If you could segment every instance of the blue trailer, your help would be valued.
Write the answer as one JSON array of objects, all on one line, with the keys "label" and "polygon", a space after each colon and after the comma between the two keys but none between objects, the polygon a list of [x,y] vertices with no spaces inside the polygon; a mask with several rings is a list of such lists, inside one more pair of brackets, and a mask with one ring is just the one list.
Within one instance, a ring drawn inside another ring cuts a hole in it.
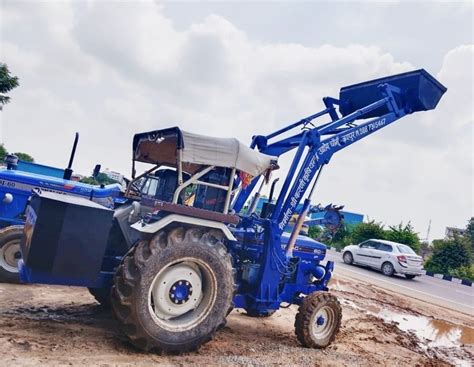
[{"label": "blue trailer", "polygon": [[[326,246],[298,235],[306,216],[318,179],[334,154],[411,113],[434,109],[447,89],[423,69],[341,88],[339,98],[323,98],[325,109],[267,135],[254,135],[250,149],[234,139],[215,138],[189,133],[176,127],[135,134],[132,146],[132,181],[125,194],[131,198],[142,192],[141,202],[133,200],[113,211],[81,199],[50,193],[34,193],[26,213],[27,219],[21,245],[23,259],[18,262],[22,281],[29,283],[63,284],[89,287],[100,293],[104,302],[110,302],[119,327],[131,343],[142,350],[177,353],[195,350],[210,339],[223,324],[232,308],[245,309],[248,316],[267,316],[280,308],[294,304],[300,306],[295,321],[295,334],[303,347],[324,348],[335,339],[341,324],[342,313],[338,299],[327,289],[335,264],[325,260]],[[254,191],[268,183],[271,171],[278,168],[277,158],[291,151],[295,152],[291,166],[275,202],[269,203],[260,215],[251,212],[244,214],[242,209]],[[284,230],[302,200],[303,208],[291,234],[285,235]],[[150,164],[151,168],[142,175],[135,177],[135,161]],[[138,182],[148,174],[158,178],[145,188]]]}]

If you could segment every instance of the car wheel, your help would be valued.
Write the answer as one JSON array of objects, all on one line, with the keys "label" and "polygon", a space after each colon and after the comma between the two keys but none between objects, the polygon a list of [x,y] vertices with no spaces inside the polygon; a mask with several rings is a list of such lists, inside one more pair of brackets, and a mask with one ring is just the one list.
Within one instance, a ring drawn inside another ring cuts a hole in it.
[{"label": "car wheel", "polygon": [[394,272],[394,268],[392,264],[390,262],[386,262],[382,264],[382,268],[381,269],[383,274],[387,276],[393,276]]},{"label": "car wheel", "polygon": [[351,252],[348,251],[343,254],[343,259],[344,263],[349,264],[347,265],[352,265],[353,263],[353,256]]},{"label": "car wheel", "polygon": [[413,279],[417,276],[415,275],[409,274],[405,274],[405,277],[408,279]]}]

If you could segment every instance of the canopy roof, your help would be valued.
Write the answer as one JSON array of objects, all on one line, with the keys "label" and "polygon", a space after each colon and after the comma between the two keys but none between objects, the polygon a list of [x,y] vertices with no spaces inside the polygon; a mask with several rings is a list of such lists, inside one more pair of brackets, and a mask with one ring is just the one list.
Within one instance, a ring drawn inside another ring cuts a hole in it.
[{"label": "canopy roof", "polygon": [[200,170],[202,166],[213,166],[233,168],[243,171],[253,176],[259,175],[269,169],[275,168],[277,157],[266,155],[251,149],[234,138],[224,138],[210,137],[183,131],[177,127],[136,134],[133,140],[134,161],[177,167],[177,150],[182,148],[182,156],[183,170],[192,174]]}]

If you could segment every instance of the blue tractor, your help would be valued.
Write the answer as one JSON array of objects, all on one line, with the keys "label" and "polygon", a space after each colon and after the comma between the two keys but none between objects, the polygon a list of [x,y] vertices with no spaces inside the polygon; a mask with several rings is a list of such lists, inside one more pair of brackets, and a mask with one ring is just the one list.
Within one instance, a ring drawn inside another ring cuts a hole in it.
[{"label": "blue tractor", "polygon": [[[327,288],[335,265],[330,261],[325,262],[326,246],[298,235],[320,175],[334,154],[410,113],[434,109],[447,89],[423,69],[341,88],[339,98],[324,98],[324,110],[270,134],[254,136],[250,148],[233,139],[209,137],[186,132],[176,127],[137,134],[133,138],[132,180],[126,192],[129,202],[112,211],[85,199],[45,192],[35,192],[26,211],[26,222],[21,244],[23,258],[19,262],[20,275],[23,282],[84,286],[95,289],[105,303],[110,302],[119,327],[131,343],[142,350],[177,353],[195,350],[213,337],[233,308],[245,309],[249,316],[266,316],[282,307],[299,305],[295,326],[296,337],[304,347],[325,348],[335,339],[341,324],[341,307],[337,299]],[[250,196],[259,182],[268,183],[272,171],[278,168],[277,157],[294,150],[294,157],[275,203],[270,201],[260,214],[242,214],[242,209]],[[284,230],[302,200],[303,209],[291,234],[285,234]],[[135,178],[135,162],[150,164],[150,170]],[[327,119],[319,124],[314,121],[319,117]]]},{"label": "blue tractor", "polygon": [[[6,168],[0,168],[0,282],[19,282],[17,262],[21,258],[20,245],[25,217],[25,209],[32,190],[37,189],[61,194],[87,198],[111,209],[123,200],[120,196],[122,190],[120,184],[113,184],[102,187],[85,184],[71,180],[72,170],[71,168],[78,140],[77,132],[68,167],[63,170],[32,163],[24,164],[14,155],[8,155],[5,160]],[[21,166],[26,166],[30,172],[23,170]],[[62,170],[62,177],[56,176]]]}]

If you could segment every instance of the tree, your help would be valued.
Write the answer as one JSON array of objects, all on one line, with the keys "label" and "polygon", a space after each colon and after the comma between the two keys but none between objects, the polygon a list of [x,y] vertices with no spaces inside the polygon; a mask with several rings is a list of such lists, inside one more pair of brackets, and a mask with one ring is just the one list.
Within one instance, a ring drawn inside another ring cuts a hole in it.
[{"label": "tree", "polygon": [[17,152],[18,153],[14,153],[18,158],[18,159],[22,161],[29,162],[33,163],[34,162],[34,158],[28,154],[27,153]]},{"label": "tree", "polygon": [[467,225],[465,237],[467,238],[470,243],[471,250],[474,254],[474,217],[471,217],[469,221],[468,220],[468,225]]},{"label": "tree", "polygon": [[322,232],[323,232],[321,227],[319,226],[310,226],[308,229],[308,236],[311,238],[316,240],[317,239],[321,236]]},{"label": "tree", "polygon": [[[20,160],[28,162],[34,162],[34,158],[28,154],[27,153],[17,152],[18,153],[14,153]],[[0,144],[0,163],[3,163],[5,159],[5,158],[8,154],[8,152],[4,145],[2,144]]]},{"label": "tree", "polygon": [[111,184],[118,183],[118,181],[112,179],[107,176],[107,175],[103,173],[99,173],[95,178],[99,183],[100,184],[106,185]]},{"label": "tree", "polygon": [[118,182],[110,178],[105,174],[104,173],[100,173],[95,177],[85,177],[80,180],[80,182],[92,185],[106,185],[115,183],[119,183]]},{"label": "tree", "polygon": [[8,153],[6,149],[3,144],[0,144],[0,164],[3,163],[5,158]]},{"label": "tree", "polygon": [[409,221],[404,227],[402,222],[397,226],[389,226],[389,230],[385,231],[385,239],[396,242],[408,245],[410,247],[417,253],[419,253],[421,248],[420,240],[417,233],[414,231],[413,227]]},{"label": "tree", "polygon": [[472,258],[469,241],[465,236],[456,236],[452,239],[440,240],[433,240],[433,254],[425,264],[425,269],[432,272],[444,274],[449,274],[462,267],[466,267],[470,265]]},{"label": "tree", "polygon": [[10,101],[10,97],[6,95],[6,94],[19,85],[18,77],[11,75],[6,64],[0,62],[0,111],[4,105]]},{"label": "tree", "polygon": [[91,176],[92,177],[85,177],[81,178],[79,182],[91,185],[99,185],[99,183],[96,179]]},{"label": "tree", "polygon": [[385,239],[386,235],[386,231],[384,229],[382,224],[374,221],[370,221],[366,223],[360,223],[356,225],[352,231],[351,236],[352,241],[355,245],[369,239]]}]

